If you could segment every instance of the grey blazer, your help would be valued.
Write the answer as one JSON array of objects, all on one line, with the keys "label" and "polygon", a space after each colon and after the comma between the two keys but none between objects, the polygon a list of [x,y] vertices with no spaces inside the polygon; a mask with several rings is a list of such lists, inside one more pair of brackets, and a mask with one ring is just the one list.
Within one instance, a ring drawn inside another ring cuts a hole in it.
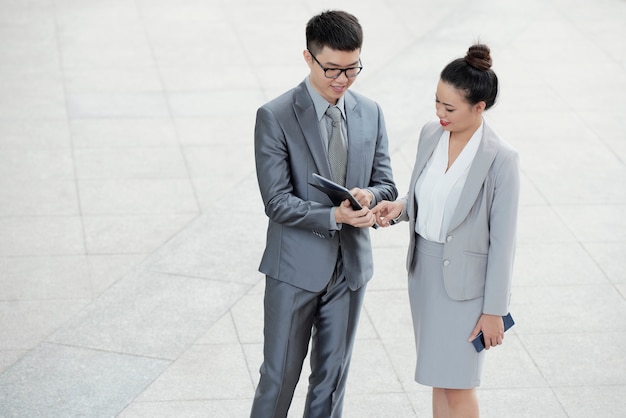
[{"label": "grey blazer", "polygon": [[[373,276],[373,264],[369,228],[356,228],[342,224],[339,231],[331,230],[331,218],[332,204],[326,195],[308,184],[314,182],[312,174],[317,173],[327,178],[331,177],[327,155],[320,133],[314,105],[304,81],[295,88],[259,108],[256,117],[255,142],[255,157],[258,182],[268,221],[266,245],[259,269],[263,274],[309,291],[319,292],[327,285],[333,273],[341,243],[344,270],[350,289],[358,289]],[[348,156],[346,188],[368,188],[374,195],[375,201],[394,200],[397,196],[397,190],[393,181],[388,148],[388,142],[382,111],[376,103],[349,90],[344,97],[348,137]]]},{"label": "grey blazer", "polygon": [[[473,162],[446,235],[442,265],[445,288],[449,296],[455,300],[468,300],[484,296],[483,313],[503,316],[508,312],[515,247],[519,196],[519,173],[517,152],[500,139],[485,121],[483,137]],[[407,261],[407,270],[414,266],[414,251],[416,242],[415,225],[418,208],[415,201],[415,185],[444,131],[437,120],[426,124],[421,132],[414,169],[412,175],[408,194],[403,198],[405,210],[401,216],[401,220],[408,220],[410,224],[410,240]]]}]

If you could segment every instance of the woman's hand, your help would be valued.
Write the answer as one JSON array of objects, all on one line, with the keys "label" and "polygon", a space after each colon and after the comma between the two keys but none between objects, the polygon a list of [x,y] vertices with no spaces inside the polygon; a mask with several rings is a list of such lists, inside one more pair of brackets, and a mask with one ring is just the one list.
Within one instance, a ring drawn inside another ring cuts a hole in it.
[{"label": "woman's hand", "polygon": [[488,349],[494,346],[501,345],[504,337],[504,323],[502,317],[497,315],[482,314],[473,331],[469,339],[470,342],[477,336],[480,331],[482,331],[485,344],[485,349]]},{"label": "woman's hand", "polygon": [[398,217],[402,213],[403,207],[403,203],[400,201],[396,201],[392,202],[388,201],[381,201],[372,209],[372,213],[376,216],[376,221],[380,227],[387,227],[391,225],[392,220]]}]

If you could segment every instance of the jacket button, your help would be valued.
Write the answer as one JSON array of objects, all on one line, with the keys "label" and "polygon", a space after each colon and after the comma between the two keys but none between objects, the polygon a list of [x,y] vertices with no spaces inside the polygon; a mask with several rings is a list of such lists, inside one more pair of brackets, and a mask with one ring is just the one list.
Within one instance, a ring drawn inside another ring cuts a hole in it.
[{"label": "jacket button", "polygon": [[452,235],[448,235],[446,238],[446,242],[451,242],[453,238],[452,239]]},{"label": "jacket button", "polygon": [[450,264],[450,261],[446,259],[446,260],[443,261],[443,266],[446,267]]}]

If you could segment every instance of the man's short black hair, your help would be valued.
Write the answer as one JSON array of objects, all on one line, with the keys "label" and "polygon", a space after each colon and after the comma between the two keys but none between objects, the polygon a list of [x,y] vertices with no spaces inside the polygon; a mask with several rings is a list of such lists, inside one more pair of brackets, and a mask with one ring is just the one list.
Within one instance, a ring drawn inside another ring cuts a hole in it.
[{"label": "man's short black hair", "polygon": [[325,11],[309,20],[306,27],[306,42],[307,48],[312,54],[317,54],[325,47],[335,50],[350,52],[362,48],[363,36],[362,28],[356,17],[344,11]]}]

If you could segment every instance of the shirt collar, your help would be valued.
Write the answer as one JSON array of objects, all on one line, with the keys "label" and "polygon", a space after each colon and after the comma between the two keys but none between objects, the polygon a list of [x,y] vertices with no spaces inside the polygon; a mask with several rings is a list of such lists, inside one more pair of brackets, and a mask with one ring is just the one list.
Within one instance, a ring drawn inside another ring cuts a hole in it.
[{"label": "shirt collar", "polygon": [[[321,121],[324,116],[326,111],[330,105],[327,100],[323,98],[311,84],[309,77],[307,75],[305,82],[308,92],[313,102],[315,108],[318,121]],[[345,114],[345,97],[342,95],[339,99],[336,105],[340,110],[344,119],[346,119]]]}]

